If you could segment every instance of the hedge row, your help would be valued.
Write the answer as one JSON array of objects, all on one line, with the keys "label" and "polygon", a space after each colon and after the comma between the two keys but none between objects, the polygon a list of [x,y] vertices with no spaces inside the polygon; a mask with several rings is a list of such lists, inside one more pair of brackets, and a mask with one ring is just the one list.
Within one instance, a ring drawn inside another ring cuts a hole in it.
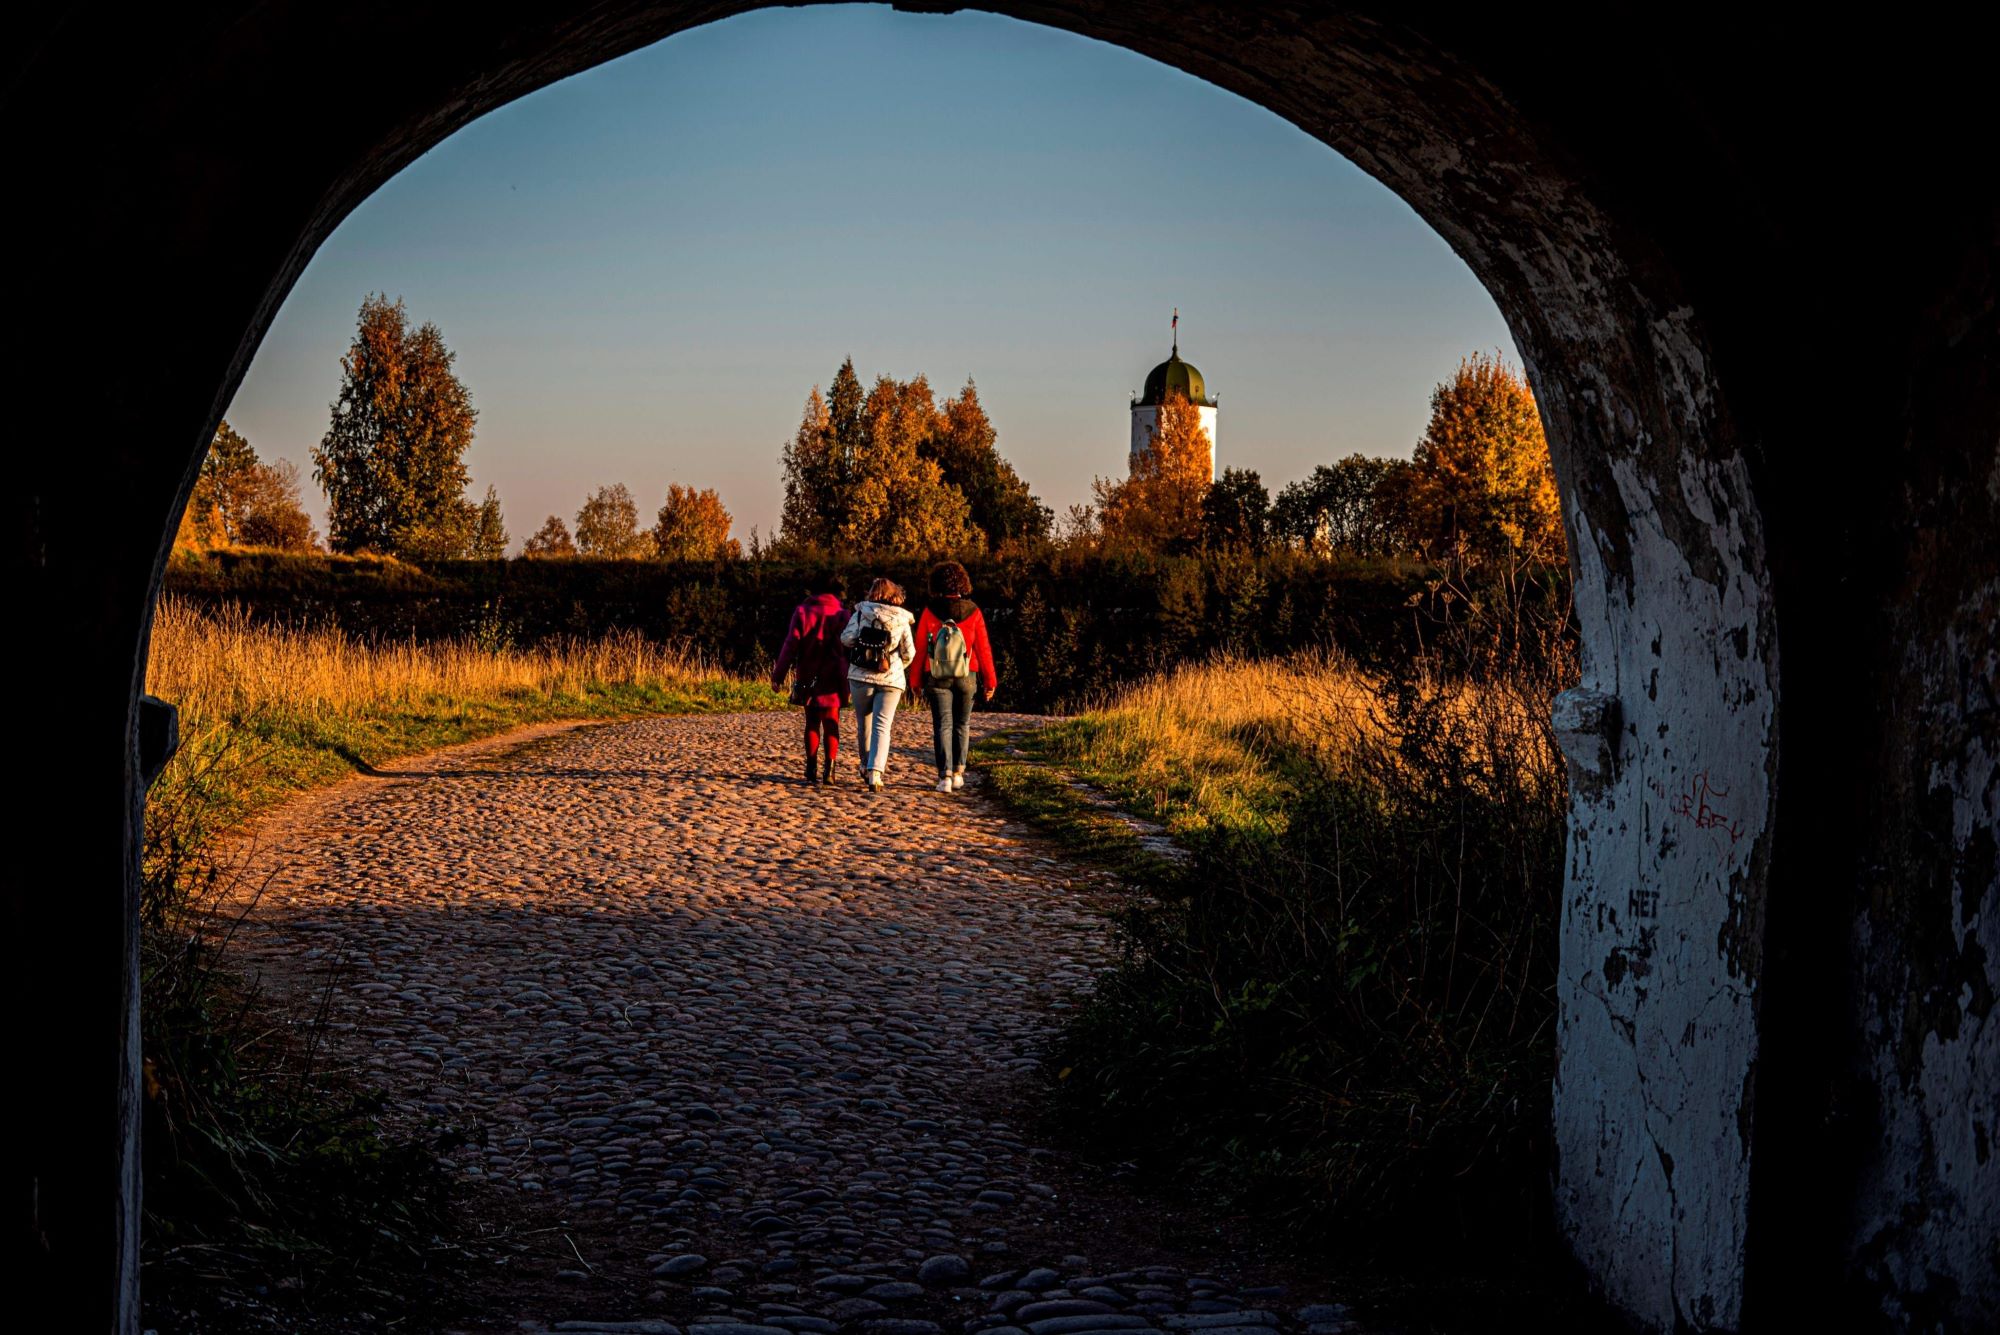
[{"label": "hedge row", "polygon": [[[1368,663],[1413,649],[1434,574],[1412,562],[1331,560],[1286,552],[1257,557],[1230,553],[993,559],[967,563],[994,639],[1003,685],[995,707],[1036,710],[1067,709],[1120,682],[1220,650],[1266,653],[1329,643]],[[167,592],[197,602],[236,602],[258,618],[335,624],[361,637],[422,640],[461,637],[498,646],[631,628],[661,642],[686,644],[729,670],[766,671],[790,613],[817,566],[767,561],[668,564],[624,561],[456,561],[415,566],[401,561],[255,552],[177,555],[166,576]],[[844,567],[853,594],[879,573],[897,579],[920,600],[928,565],[894,558]]]}]

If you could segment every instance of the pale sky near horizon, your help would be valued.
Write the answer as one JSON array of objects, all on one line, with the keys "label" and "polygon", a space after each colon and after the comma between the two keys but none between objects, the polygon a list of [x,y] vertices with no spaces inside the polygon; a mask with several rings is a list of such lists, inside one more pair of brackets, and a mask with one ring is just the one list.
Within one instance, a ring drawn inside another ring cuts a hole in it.
[{"label": "pale sky near horizon", "polygon": [[437,322],[481,413],[470,460],[474,497],[497,485],[516,545],[551,512],[569,519],[597,484],[626,482],[648,521],[670,481],[718,488],[742,536],[775,528],[782,494],[777,453],[796,428],[806,393],[851,354],[862,376],[927,374],[941,395],[974,376],[1005,455],[1055,510],[1087,498],[1093,476],[1123,474],[1131,395],[1168,351],[1170,312],[1181,309],[1181,350],[1219,397],[1218,463],[1256,469],[1272,490],[1348,453],[1407,455],[1426,421],[1430,388],[1475,349],[1517,354],[1498,309],[1464,265],[1407,206],[1331,150],[1256,105],[1126,50],[989,14],[917,15],[861,5],[757,12],[684,33],[521,99],[462,130],[377,191],[322,246],[281,310],[226,416],[265,455],[299,463],[310,509],[324,526],[308,453],[324,431],[360,300],[372,291],[403,297],[413,320]]}]

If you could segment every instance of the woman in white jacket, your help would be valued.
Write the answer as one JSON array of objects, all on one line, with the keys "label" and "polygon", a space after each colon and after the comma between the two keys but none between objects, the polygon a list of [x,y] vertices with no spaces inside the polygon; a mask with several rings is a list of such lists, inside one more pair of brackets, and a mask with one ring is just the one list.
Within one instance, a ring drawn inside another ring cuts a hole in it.
[{"label": "woman in white jacket", "polygon": [[906,597],[902,587],[884,577],[875,579],[863,600],[855,606],[839,641],[848,652],[850,693],[856,714],[859,756],[865,782],[871,791],[881,791],[890,750],[893,721],[916,653],[911,614],[902,606]]}]

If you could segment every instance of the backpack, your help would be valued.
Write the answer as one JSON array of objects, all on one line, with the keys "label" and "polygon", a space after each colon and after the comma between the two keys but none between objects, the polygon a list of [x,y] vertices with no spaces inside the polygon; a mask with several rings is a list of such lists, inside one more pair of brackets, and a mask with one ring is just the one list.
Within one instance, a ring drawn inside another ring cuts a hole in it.
[{"label": "backpack", "polygon": [[871,620],[864,624],[857,634],[856,639],[849,652],[850,662],[869,672],[884,672],[888,670],[892,639],[889,631],[877,621]]},{"label": "backpack", "polygon": [[930,682],[944,684],[964,680],[972,675],[970,652],[963,632],[955,621],[943,620],[928,640],[926,677]]}]

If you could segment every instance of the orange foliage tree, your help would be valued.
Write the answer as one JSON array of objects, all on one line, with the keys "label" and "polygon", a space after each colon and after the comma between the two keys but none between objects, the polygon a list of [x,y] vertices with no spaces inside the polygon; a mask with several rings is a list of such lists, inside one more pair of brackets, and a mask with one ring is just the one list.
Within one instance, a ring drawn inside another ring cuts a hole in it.
[{"label": "orange foliage tree", "polygon": [[[817,385],[807,397],[800,425],[781,453],[785,495],[779,531],[783,541],[814,549],[830,549],[841,518],[838,508],[852,467],[835,432],[832,411]],[[857,418],[861,390],[850,359],[842,365],[834,383],[836,391],[844,389],[844,381],[851,381]]]},{"label": "orange foliage tree", "polygon": [[970,379],[959,393],[939,403],[924,375],[905,381],[882,375],[865,394],[850,358],[840,366],[825,397],[816,387],[809,395],[799,428],[782,453],[785,493],[780,540],[809,550],[911,554],[958,554],[1039,541],[1047,534],[1049,515],[1015,471],[996,453],[997,434]]},{"label": "orange foliage tree", "polygon": [[1394,481],[1400,522],[1413,544],[1436,553],[1457,553],[1475,559],[1563,560],[1567,556],[1557,490],[1541,420],[1532,392],[1523,375],[1496,356],[1477,354],[1462,361],[1456,374],[1433,391],[1431,419],[1408,468]]},{"label": "orange foliage tree", "polygon": [[864,439],[842,529],[836,534],[837,544],[850,550],[888,553],[931,554],[975,552],[984,548],[983,535],[972,525],[970,506],[963,493],[946,481],[941,464],[924,456],[924,448],[937,426],[938,412],[932,391],[924,375],[902,382],[886,375],[879,377],[862,406]]},{"label": "orange foliage tree", "polygon": [[935,413],[929,437],[919,445],[924,456],[938,462],[945,480],[965,496],[973,524],[984,534],[988,547],[998,551],[1004,544],[1030,545],[1046,539],[1053,517],[1011,465],[997,452],[997,432],[980,401],[974,381],[969,377],[959,393],[944,400]]},{"label": "orange foliage tree", "polygon": [[666,499],[657,514],[653,535],[657,556],[667,561],[733,559],[740,555],[740,545],[730,537],[732,518],[714,489],[697,489],[679,484],[670,484]]},{"label": "orange foliage tree", "polygon": [[1174,392],[1161,404],[1152,445],[1132,458],[1129,478],[1119,482],[1100,478],[1094,484],[1100,530],[1105,541],[1162,550],[1184,548],[1199,542],[1203,526],[1203,505],[1212,482],[1211,444],[1196,407],[1184,396]]},{"label": "orange foliage tree", "polygon": [[465,461],[477,417],[469,390],[453,371],[455,357],[432,322],[411,330],[403,303],[373,294],[360,307],[354,342],[341,361],[342,384],[327,433],[313,453],[314,476],[327,494],[330,545],[342,553],[367,551],[445,557],[464,555],[478,530],[478,510],[462,497],[470,474]]}]

